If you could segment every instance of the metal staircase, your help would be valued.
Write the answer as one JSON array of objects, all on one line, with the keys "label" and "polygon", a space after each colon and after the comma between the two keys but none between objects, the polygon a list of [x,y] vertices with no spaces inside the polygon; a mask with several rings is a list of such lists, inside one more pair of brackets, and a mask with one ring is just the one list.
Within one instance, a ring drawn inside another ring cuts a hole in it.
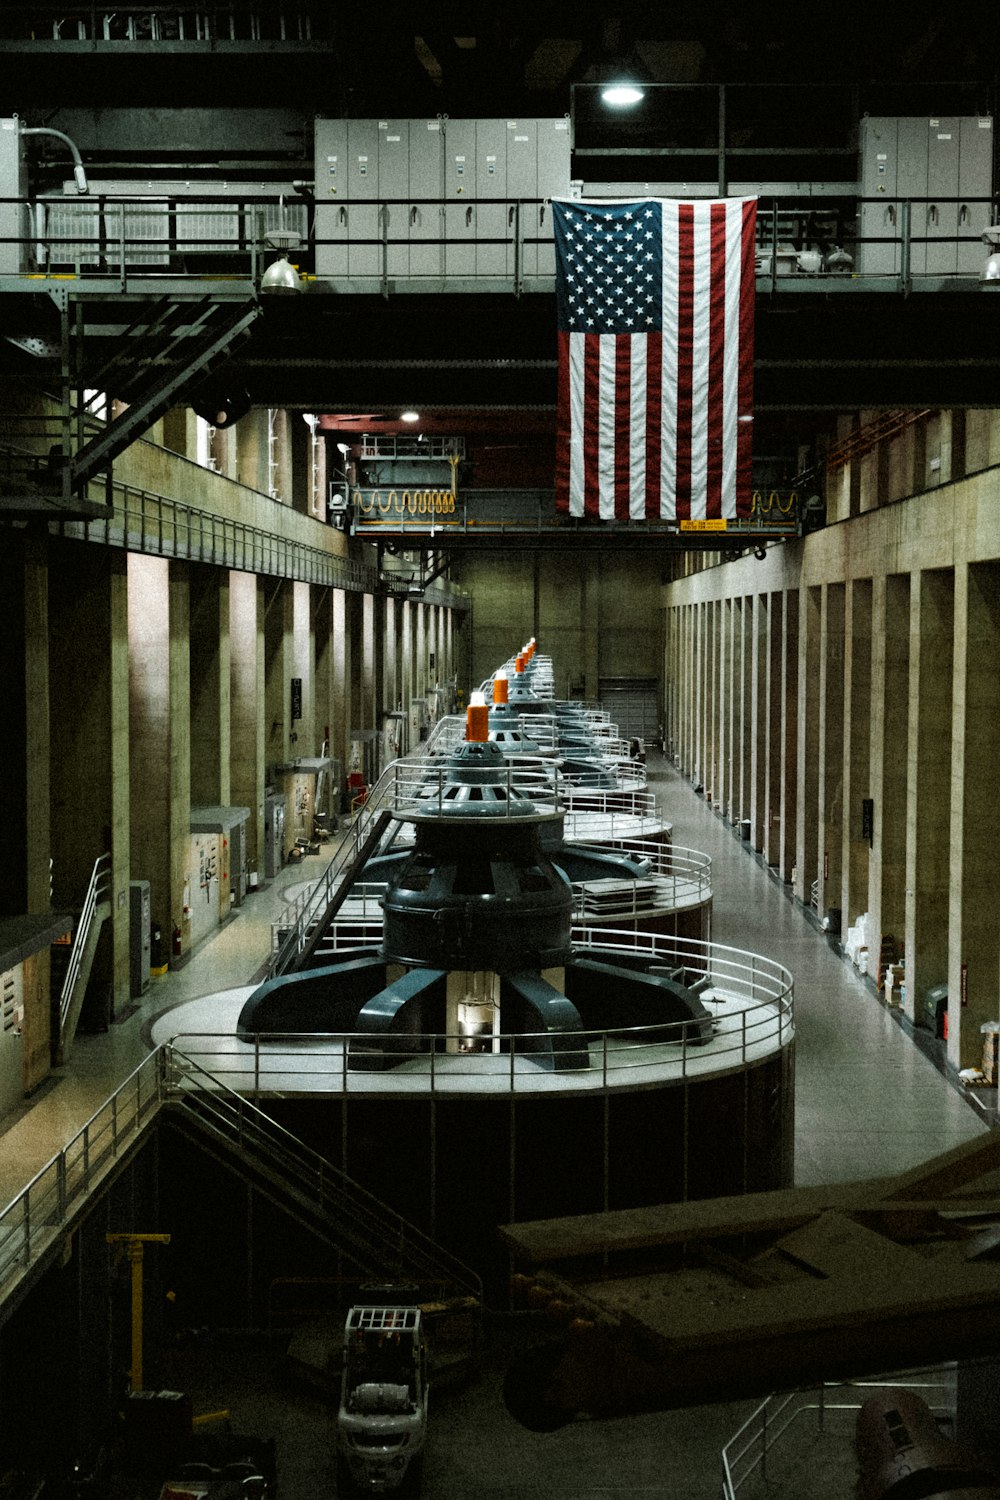
[{"label": "metal staircase", "polygon": [[383,1280],[418,1283],[425,1297],[470,1296],[481,1302],[483,1288],[477,1274],[278,1124],[256,1106],[227,1087],[178,1049],[166,1046],[166,1101],[170,1122],[195,1144],[232,1169],[309,1231],[327,1242],[333,1251],[364,1276]]},{"label": "metal staircase", "polygon": [[478,1275],[247,1101],[167,1043],[149,1055],[75,1135],[0,1212],[0,1324],[6,1319],[48,1267],[63,1255],[68,1230],[127,1163],[154,1123],[168,1122],[247,1181],[324,1242],[365,1278],[415,1281],[430,1297],[470,1296],[481,1306],[482,1286]]},{"label": "metal staircase", "polygon": [[111,854],[103,854],[95,861],[63,975],[58,1000],[58,1029],[53,1041],[54,1062],[58,1067],[67,1061],[74,1041],[103,924],[111,913],[110,893],[111,887]]}]

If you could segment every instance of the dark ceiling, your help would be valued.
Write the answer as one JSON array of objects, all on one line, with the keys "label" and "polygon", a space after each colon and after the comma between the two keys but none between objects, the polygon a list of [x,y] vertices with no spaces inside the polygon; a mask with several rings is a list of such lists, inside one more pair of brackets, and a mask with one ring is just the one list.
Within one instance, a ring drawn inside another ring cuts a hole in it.
[{"label": "dark ceiling", "polygon": [[[1000,7],[914,3],[905,7],[788,3],[737,6],[705,0],[618,3],[603,15],[592,7],[541,0],[390,3],[366,9],[338,4],[243,4],[127,7],[5,6],[0,17],[0,51],[10,52],[5,108],[36,124],[57,122],[67,110],[89,111],[98,130],[109,120],[155,118],[156,111],[225,111],[239,123],[242,111],[287,111],[296,121],[283,143],[288,163],[309,169],[312,115],[372,118],[547,116],[568,114],[581,96],[572,86],[596,82],[623,63],[649,83],[789,86],[774,102],[793,131],[811,114],[814,133],[829,126],[830,88],[847,89],[851,109],[920,113],[925,84],[953,84],[956,110],[993,111],[1000,38]],[[237,364],[255,403],[392,418],[397,406],[417,403],[445,423],[462,411],[490,412],[501,425],[545,421],[554,399],[553,299],[536,294],[520,297],[299,298],[266,310]],[[971,315],[969,297],[861,298],[781,295],[758,301],[757,376],[758,438],[789,446],[848,406],[1000,403],[1000,370],[992,356],[999,291]],[[196,11],[233,24],[221,42],[181,41],[176,18]],[[155,14],[160,33],[122,34],[127,19]],[[107,15],[118,32],[95,44],[87,27]],[[253,127],[232,148],[253,158]],[[217,145],[206,124],[205,154]]]}]

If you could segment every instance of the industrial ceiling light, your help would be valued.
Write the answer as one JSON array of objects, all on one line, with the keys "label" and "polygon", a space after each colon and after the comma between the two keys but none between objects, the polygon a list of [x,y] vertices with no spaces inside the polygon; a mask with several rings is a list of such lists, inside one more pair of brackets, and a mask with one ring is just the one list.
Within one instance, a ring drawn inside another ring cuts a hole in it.
[{"label": "industrial ceiling light", "polygon": [[416,410],[408,409],[401,413],[401,420],[408,423],[413,423],[419,421],[420,415]]},{"label": "industrial ceiling light", "polygon": [[288,260],[286,255],[281,255],[266,269],[261,279],[260,290],[270,294],[287,294],[300,292],[302,288],[301,277],[296,269]]},{"label": "industrial ceiling light", "polygon": [[980,282],[986,284],[1000,284],[1000,225],[994,225],[985,230],[981,237],[990,252],[979,275]]},{"label": "industrial ceiling light", "polygon": [[191,399],[191,406],[195,413],[215,428],[224,429],[232,426],[250,410],[252,404],[249,392],[244,387],[216,384],[205,387]]},{"label": "industrial ceiling light", "polygon": [[644,91],[633,82],[626,79],[617,79],[607,84],[602,90],[602,99],[604,103],[616,108],[626,108],[631,107],[641,102],[644,97]]}]

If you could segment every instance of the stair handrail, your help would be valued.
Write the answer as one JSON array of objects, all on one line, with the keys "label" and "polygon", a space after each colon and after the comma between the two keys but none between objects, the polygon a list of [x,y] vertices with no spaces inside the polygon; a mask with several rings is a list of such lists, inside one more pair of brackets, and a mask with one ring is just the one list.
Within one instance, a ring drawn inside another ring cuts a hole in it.
[{"label": "stair handrail", "polygon": [[397,804],[397,784],[400,767],[428,760],[429,742],[418,749],[390,762],[368,793],[353,819],[348,835],[316,882],[293,903],[280,926],[283,936],[275,947],[268,964],[268,979],[284,973],[295,958],[303,952],[312,927],[322,916],[339,893],[341,885],[350,875],[358,854],[382,813],[392,810]]},{"label": "stair handrail", "polygon": [[68,963],[60,993],[59,1008],[60,1037],[65,1027],[69,1012],[74,988],[79,975],[88,938],[98,906],[109,894],[111,882],[111,853],[104,853],[95,860],[78,922],[74,934]]},{"label": "stair handrail", "polygon": [[481,1300],[483,1288],[478,1274],[301,1140],[240,1093],[232,1089],[182,1049],[165,1042],[165,1076],[174,1084],[168,1094],[169,1103],[178,1104],[204,1123],[208,1114],[215,1129],[236,1146],[251,1145],[259,1160],[269,1154],[283,1183],[295,1180],[325,1217],[335,1208],[372,1245],[392,1246],[411,1262],[411,1272],[421,1265],[435,1282],[456,1286]]},{"label": "stair handrail", "polygon": [[372,788],[353,821],[348,834],[317,881],[292,909],[294,916],[293,924],[289,929],[283,922],[284,937],[271,956],[268,966],[268,978],[283,974],[304,949],[311,929],[329,907],[344,881],[349,878],[357,855],[381,814],[394,806],[395,768],[399,761],[394,761],[386,769]]}]

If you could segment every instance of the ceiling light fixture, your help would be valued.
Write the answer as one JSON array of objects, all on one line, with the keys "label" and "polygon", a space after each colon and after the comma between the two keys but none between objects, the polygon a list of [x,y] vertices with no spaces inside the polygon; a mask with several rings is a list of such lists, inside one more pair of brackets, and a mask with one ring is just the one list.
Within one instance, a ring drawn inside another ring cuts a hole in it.
[{"label": "ceiling light fixture", "polygon": [[415,410],[411,409],[406,409],[401,414],[401,420],[408,423],[413,423],[419,421],[420,417],[419,413]]},{"label": "ceiling light fixture", "polygon": [[261,291],[271,294],[283,294],[296,293],[302,291],[302,282],[298,271],[288,260],[286,255],[282,255],[271,264],[264,272],[260,284]]},{"label": "ceiling light fixture", "polygon": [[641,102],[644,97],[644,91],[633,82],[623,79],[619,79],[608,84],[603,88],[601,97],[604,103],[616,108],[624,108],[631,107]]}]

